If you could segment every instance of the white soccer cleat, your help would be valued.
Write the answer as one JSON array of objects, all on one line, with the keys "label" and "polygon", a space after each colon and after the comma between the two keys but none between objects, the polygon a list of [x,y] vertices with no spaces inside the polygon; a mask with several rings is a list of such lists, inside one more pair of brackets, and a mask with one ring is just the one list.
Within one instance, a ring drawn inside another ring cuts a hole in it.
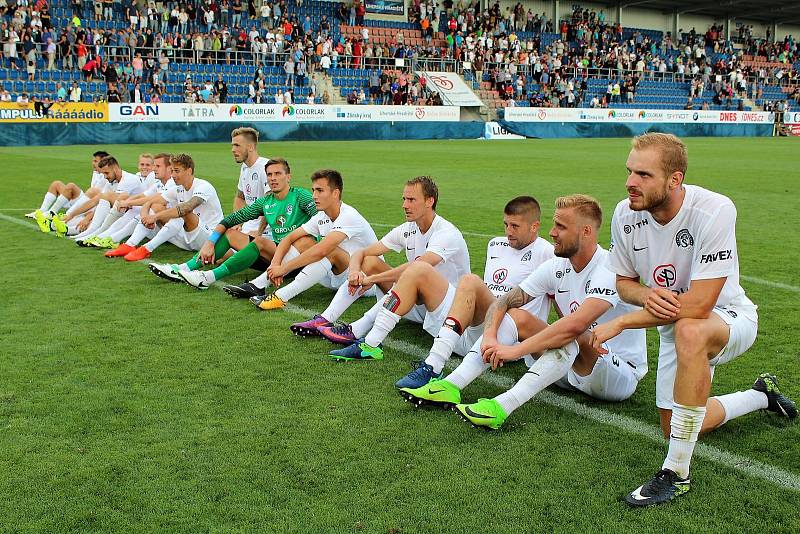
[{"label": "white soccer cleat", "polygon": [[152,273],[164,279],[174,282],[184,282],[183,278],[178,273],[179,271],[174,264],[168,264],[150,263],[148,266]]},{"label": "white soccer cleat", "polygon": [[186,283],[200,290],[207,290],[211,284],[208,280],[204,271],[184,271],[182,270],[177,273]]}]

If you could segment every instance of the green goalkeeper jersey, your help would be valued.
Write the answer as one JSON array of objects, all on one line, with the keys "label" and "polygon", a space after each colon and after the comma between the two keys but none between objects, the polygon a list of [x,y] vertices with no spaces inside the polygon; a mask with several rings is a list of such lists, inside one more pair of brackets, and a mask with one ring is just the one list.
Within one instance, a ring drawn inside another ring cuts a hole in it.
[{"label": "green goalkeeper jersey", "polygon": [[310,219],[317,211],[311,192],[303,188],[291,187],[286,197],[280,201],[271,193],[258,199],[251,204],[225,217],[220,223],[227,228],[238,225],[257,218],[263,216],[271,229],[274,243],[279,243],[287,235]]}]

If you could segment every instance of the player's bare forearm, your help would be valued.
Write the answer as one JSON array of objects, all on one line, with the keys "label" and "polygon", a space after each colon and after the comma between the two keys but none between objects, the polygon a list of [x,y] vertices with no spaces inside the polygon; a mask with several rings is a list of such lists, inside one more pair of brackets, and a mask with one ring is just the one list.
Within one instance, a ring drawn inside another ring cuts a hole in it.
[{"label": "player's bare forearm", "polygon": [[360,272],[362,267],[364,256],[364,249],[359,249],[352,254],[350,258],[349,269],[350,273]]},{"label": "player's bare forearm", "polygon": [[409,263],[405,263],[399,266],[383,272],[368,276],[367,279],[368,283],[373,284],[380,284],[386,282],[393,283],[397,281],[405,270],[408,268]]},{"label": "player's bare forearm", "polygon": [[577,339],[582,333],[586,331],[585,324],[568,314],[567,316],[558,320],[533,336],[521,342],[518,347],[519,357],[529,354],[535,354],[540,353],[546,350],[560,348]]},{"label": "player's bare forearm", "polygon": [[643,307],[648,295],[650,288],[641,284],[638,279],[634,279],[617,275],[616,284],[617,291],[620,297],[624,302],[638,306]]},{"label": "player's bare forearm", "polygon": [[99,195],[91,198],[85,202],[74,212],[72,216],[73,218],[83,214],[96,207],[99,202]]},{"label": "player's bare forearm", "polygon": [[246,203],[243,191],[237,189],[237,192],[233,202],[233,211],[235,212],[245,207]]},{"label": "player's bare forearm", "polygon": [[509,309],[522,307],[533,299],[518,286],[507,293],[500,297],[489,307],[484,321],[485,325],[485,330],[490,336],[495,336],[503,317]]}]

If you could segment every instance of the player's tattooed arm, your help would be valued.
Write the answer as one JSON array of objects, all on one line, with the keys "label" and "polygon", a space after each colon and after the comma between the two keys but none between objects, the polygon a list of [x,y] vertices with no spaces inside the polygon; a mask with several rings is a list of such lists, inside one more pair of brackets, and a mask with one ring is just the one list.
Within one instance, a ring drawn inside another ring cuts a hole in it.
[{"label": "player's tattooed arm", "polygon": [[193,196],[188,200],[184,202],[177,204],[176,209],[178,217],[182,217],[186,214],[192,212],[196,208],[205,202],[205,199],[198,196]]},{"label": "player's tattooed arm", "polygon": [[519,308],[531,301],[532,297],[525,292],[518,286],[496,300],[489,308],[486,313],[485,322],[486,326],[484,336],[492,338],[495,337],[501,321],[507,310],[514,308]]}]

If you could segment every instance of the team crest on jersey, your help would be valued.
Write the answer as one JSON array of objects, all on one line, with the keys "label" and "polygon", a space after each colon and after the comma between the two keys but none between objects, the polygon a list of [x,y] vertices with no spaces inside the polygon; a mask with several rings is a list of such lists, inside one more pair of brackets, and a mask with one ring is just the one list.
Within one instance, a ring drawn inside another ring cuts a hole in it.
[{"label": "team crest on jersey", "polygon": [[251,193],[251,186],[252,185],[248,184],[246,186],[246,191],[245,191],[247,195],[250,195]]},{"label": "team crest on jersey", "polygon": [[563,271],[559,271],[561,270],[557,271],[556,270],[555,276],[557,279],[561,279],[564,275]]},{"label": "team crest on jersey", "polygon": [[494,283],[498,284],[502,284],[507,278],[508,274],[508,270],[505,268],[500,268],[495,271],[492,276]]},{"label": "team crest on jersey", "polygon": [[572,301],[569,306],[570,312],[570,313],[574,313],[579,307],[580,306],[578,302],[576,301]]},{"label": "team crest on jersey", "polygon": [[677,277],[675,266],[671,264],[664,264],[656,267],[653,272],[653,278],[657,285],[664,288],[670,288],[675,284]]},{"label": "team crest on jersey", "polygon": [[286,206],[286,215],[291,215],[293,211],[293,205],[290,204]]},{"label": "team crest on jersey", "polygon": [[252,175],[251,180],[253,181],[257,181],[258,179],[258,174],[254,172]]},{"label": "team crest on jersey", "polygon": [[589,281],[588,279],[585,285],[585,294],[588,294],[589,292],[590,287],[591,283],[591,278]]},{"label": "team crest on jersey", "polygon": [[527,251],[522,257],[521,260],[523,262],[527,262],[531,260],[532,259],[532,255],[531,251]]},{"label": "team crest on jersey", "polygon": [[278,225],[283,226],[285,225],[286,221],[285,217],[283,216],[279,216],[277,219],[277,221]]},{"label": "team crest on jersey", "polygon": [[684,248],[694,246],[694,240],[691,234],[688,229],[685,228],[678,231],[675,238],[677,246]]}]

